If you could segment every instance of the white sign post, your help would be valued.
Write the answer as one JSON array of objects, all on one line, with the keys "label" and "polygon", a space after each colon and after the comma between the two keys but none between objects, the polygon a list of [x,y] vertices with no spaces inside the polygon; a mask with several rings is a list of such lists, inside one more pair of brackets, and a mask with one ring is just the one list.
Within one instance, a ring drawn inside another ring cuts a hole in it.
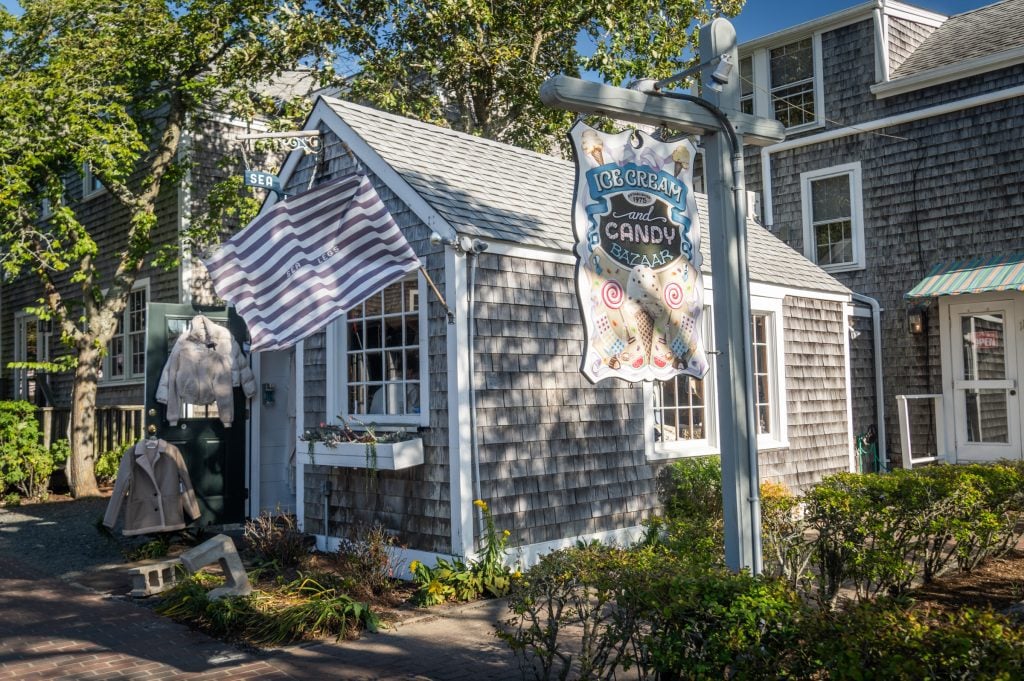
[{"label": "white sign post", "polygon": [[[702,99],[654,92],[644,93],[557,76],[545,83],[540,92],[542,101],[551,106],[583,113],[597,113],[638,123],[659,126],[703,135],[709,191],[709,232],[713,264],[712,275],[717,345],[718,395],[727,563],[732,570],[749,569],[756,574],[761,571],[760,513],[751,346],[749,289],[746,247],[746,213],[742,150],[743,141],[762,146],[784,140],[784,127],[777,121],[759,118],[739,112],[739,78],[715,75],[716,87],[705,86]],[[738,65],[735,30],[727,20],[717,19],[700,28],[700,53],[703,69],[725,61]]]}]

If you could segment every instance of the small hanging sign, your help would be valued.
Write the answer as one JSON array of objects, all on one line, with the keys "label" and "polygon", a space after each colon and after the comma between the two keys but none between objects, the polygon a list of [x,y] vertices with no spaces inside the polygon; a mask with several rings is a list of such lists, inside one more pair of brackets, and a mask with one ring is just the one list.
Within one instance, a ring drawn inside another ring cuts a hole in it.
[{"label": "small hanging sign", "polygon": [[592,382],[611,377],[627,380],[665,380],[682,373],[702,378],[708,367],[702,336],[703,291],[700,246],[701,233],[692,186],[692,161],[696,150],[688,140],[665,143],[644,132],[629,130],[614,134],[601,133],[580,121],[569,131],[576,159],[576,180],[573,222],[577,243],[577,289],[586,335],[581,371]]},{"label": "small hanging sign", "polygon": [[276,192],[280,198],[284,198],[284,194],[281,188],[279,177],[275,174],[254,170],[246,169],[244,173],[244,185]]}]

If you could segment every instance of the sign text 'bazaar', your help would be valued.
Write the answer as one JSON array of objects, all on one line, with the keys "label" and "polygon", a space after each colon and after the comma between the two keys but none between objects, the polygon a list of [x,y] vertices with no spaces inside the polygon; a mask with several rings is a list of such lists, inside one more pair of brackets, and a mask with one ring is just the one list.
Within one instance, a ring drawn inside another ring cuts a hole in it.
[{"label": "sign text 'bazaar'", "polygon": [[702,378],[708,367],[702,336],[703,287],[700,270],[700,230],[692,188],[692,161],[695,150],[690,141],[663,142],[643,132],[602,133],[579,121],[570,132],[576,159],[576,181],[573,223],[577,241],[577,287],[586,333],[582,371],[592,382],[613,376],[627,380],[664,380],[681,373]]}]

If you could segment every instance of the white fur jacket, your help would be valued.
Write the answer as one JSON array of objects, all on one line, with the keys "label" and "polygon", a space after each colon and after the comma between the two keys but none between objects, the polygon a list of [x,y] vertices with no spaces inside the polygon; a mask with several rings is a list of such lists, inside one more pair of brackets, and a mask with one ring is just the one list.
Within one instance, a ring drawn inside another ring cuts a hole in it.
[{"label": "white fur jacket", "polygon": [[183,402],[200,405],[217,404],[220,421],[227,427],[232,426],[234,411],[233,386],[240,386],[247,397],[251,398],[256,392],[255,378],[241,350],[228,329],[216,324],[201,314],[192,318],[191,329],[177,339],[162,373],[156,395],[156,400],[167,405],[167,418],[171,426],[176,426],[180,417],[180,406]]}]

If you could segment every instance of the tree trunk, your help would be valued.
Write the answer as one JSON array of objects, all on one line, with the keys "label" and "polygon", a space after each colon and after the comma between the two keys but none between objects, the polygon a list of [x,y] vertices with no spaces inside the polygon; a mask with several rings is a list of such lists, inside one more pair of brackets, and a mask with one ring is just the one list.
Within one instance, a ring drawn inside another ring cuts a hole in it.
[{"label": "tree trunk", "polygon": [[71,409],[70,437],[71,453],[67,463],[67,477],[72,496],[77,498],[99,495],[94,469],[95,463],[95,439],[97,382],[99,368],[102,358],[99,350],[90,343],[84,343],[79,346],[78,361],[75,375]]}]

